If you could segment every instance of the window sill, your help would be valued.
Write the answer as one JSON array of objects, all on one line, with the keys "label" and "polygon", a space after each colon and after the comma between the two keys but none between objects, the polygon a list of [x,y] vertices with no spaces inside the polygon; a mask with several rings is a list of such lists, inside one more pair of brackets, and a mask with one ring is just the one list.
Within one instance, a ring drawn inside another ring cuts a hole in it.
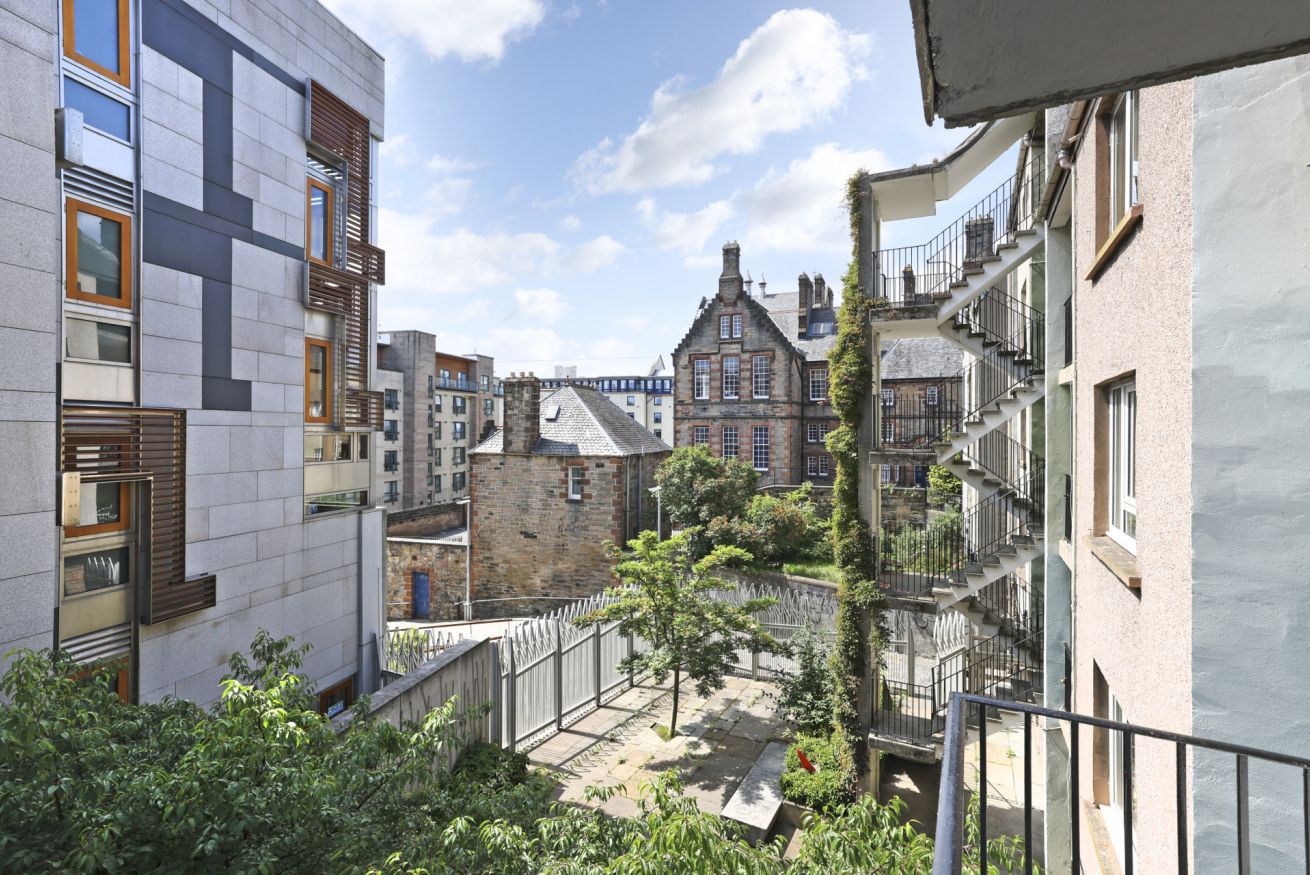
[{"label": "window sill", "polygon": [[566,501],[572,503],[580,503],[584,500],[580,497],[573,497],[571,496],[566,498]]},{"label": "window sill", "polygon": [[1057,373],[1057,384],[1062,385],[1068,385],[1073,383],[1076,375],[1075,368],[1075,364],[1071,363],[1062,367]]},{"label": "window sill", "polygon": [[1127,587],[1136,590],[1141,588],[1142,579],[1137,557],[1107,536],[1094,536],[1087,539],[1087,543],[1093,555]]},{"label": "window sill", "polygon": [[1100,275],[1114,258],[1119,250],[1123,247],[1133,231],[1142,222],[1143,210],[1142,204],[1135,204],[1113,230],[1098,251],[1084,279],[1095,282]]}]

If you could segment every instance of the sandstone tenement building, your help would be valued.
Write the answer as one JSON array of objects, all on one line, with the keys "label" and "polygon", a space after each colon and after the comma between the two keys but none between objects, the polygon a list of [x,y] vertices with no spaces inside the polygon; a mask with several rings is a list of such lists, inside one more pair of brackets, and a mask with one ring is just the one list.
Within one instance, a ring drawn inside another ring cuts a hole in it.
[{"label": "sandstone tenement building", "polygon": [[542,398],[540,381],[530,374],[505,380],[504,426],[471,451],[471,501],[472,597],[475,617],[521,615],[557,607],[561,598],[575,599],[596,593],[612,582],[605,541],[621,544],[641,530],[654,526],[655,501],[649,493],[657,466],[670,455],[672,449],[593,388],[569,384]]}]

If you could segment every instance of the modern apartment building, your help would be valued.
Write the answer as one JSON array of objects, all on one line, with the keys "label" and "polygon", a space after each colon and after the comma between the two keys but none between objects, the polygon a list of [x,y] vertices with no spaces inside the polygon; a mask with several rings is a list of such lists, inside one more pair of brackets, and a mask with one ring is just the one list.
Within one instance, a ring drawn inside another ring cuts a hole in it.
[{"label": "modern apartment building", "polygon": [[542,388],[549,391],[571,384],[593,387],[619,407],[630,417],[661,439],[668,435],[671,444],[675,433],[672,373],[665,364],[663,356],[658,356],[644,375],[593,377],[577,378],[576,366],[565,367],[555,366],[555,377],[541,380]]},{"label": "modern apartment building", "polygon": [[[1066,713],[1031,724],[1044,755],[1044,864],[1050,872],[1291,872],[1307,867],[1310,696],[1302,668],[1310,640],[1303,614],[1304,552],[1310,544],[1310,475],[1297,450],[1310,383],[1310,300],[1305,293],[1304,201],[1310,191],[1302,145],[1310,131],[1302,94],[1310,77],[1310,57],[1269,58],[1305,50],[1310,18],[1304,5],[1269,3],[1195,17],[1185,4],[1165,4],[1158,19],[1129,21],[1110,8],[1054,1],[1041,16],[1002,16],[1005,52],[977,17],[957,18],[947,4],[926,0],[917,31],[927,113],[972,121],[1045,106],[1027,143],[1046,140],[1029,192],[1045,281],[1044,354],[1044,539],[1045,705]],[[1098,45],[1103,32],[1132,35],[1118,50],[1064,63],[1069,45]],[[993,246],[1000,259],[952,282],[952,296],[1002,267],[1011,256]],[[944,873],[960,844],[954,826],[937,841]],[[945,737],[948,776],[965,734]],[[1008,46],[1028,45],[1021,76]]]},{"label": "modern apartment building", "polygon": [[3,477],[8,502],[0,512],[0,648],[56,646],[83,660],[120,659],[120,692],[133,701],[176,695],[204,702],[216,698],[229,654],[247,647],[260,627],[314,646],[305,667],[333,711],[376,683],[375,636],[381,632],[382,511],[374,510],[373,443],[382,422],[382,396],[372,388],[374,316],[384,257],[374,244],[374,155],[383,120],[383,60],[316,2],[252,0],[231,7],[179,0],[3,4],[5,76],[0,251],[8,306],[0,320],[0,424],[11,450]]},{"label": "modern apartment building", "polygon": [[494,375],[494,358],[483,355],[457,355],[436,350],[436,336],[425,332],[410,330],[384,333],[379,344],[379,361],[384,369],[400,373],[402,381],[396,429],[384,428],[383,451],[397,444],[397,472],[391,476],[397,483],[398,500],[387,505],[394,510],[445,504],[468,497],[468,449],[478,442],[478,435],[488,434],[494,429],[502,407],[503,387]]},{"label": "modern apartment building", "polygon": [[834,341],[835,313],[831,292],[821,275],[800,274],[797,293],[769,294],[763,281],[758,295],[747,287],[740,271],[740,247],[734,242],[723,246],[723,267],[716,296],[703,299],[690,329],[674,351],[674,405],[676,412],[676,446],[708,445],[715,454],[748,460],[760,475],[759,486],[796,485],[807,481],[830,486],[835,469],[820,437],[838,425],[828,398],[828,353]]},{"label": "modern apartment building", "polygon": [[[405,421],[401,401],[404,391],[404,372],[379,368],[376,372],[376,387],[383,395],[383,426],[374,460],[375,476],[378,484],[378,495],[381,503],[389,509],[403,508],[402,495],[404,447],[401,441]],[[378,348],[379,361],[382,347]]]}]

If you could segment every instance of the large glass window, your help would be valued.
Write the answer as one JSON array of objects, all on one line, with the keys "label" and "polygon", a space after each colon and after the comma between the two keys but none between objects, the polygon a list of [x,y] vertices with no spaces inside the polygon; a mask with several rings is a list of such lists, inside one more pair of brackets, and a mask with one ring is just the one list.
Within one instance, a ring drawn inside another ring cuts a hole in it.
[{"label": "large glass window", "polygon": [[96,321],[68,316],[65,320],[65,354],[67,358],[121,364],[130,364],[132,360],[132,331],[129,325]]},{"label": "large glass window", "polygon": [[765,426],[753,426],[752,431],[752,462],[755,470],[766,472],[769,468],[770,457],[769,436],[769,428]]},{"label": "large glass window", "polygon": [[728,339],[730,336],[730,318],[727,314],[720,316],[720,339]]},{"label": "large glass window", "polygon": [[453,397],[453,414],[465,414],[467,411],[467,401],[465,397],[457,395]]},{"label": "large glass window", "polygon": [[466,472],[456,472],[452,474],[452,489],[455,491],[462,491],[466,485]]},{"label": "large glass window", "polygon": [[63,47],[66,56],[126,87],[131,86],[129,45],[130,23],[128,0],[64,0],[63,19]]},{"label": "large glass window", "polygon": [[306,516],[312,516],[341,511],[351,510],[366,506],[368,501],[368,494],[366,490],[351,491],[308,497],[306,501]]},{"label": "large glass window", "polygon": [[767,356],[757,355],[752,357],[752,394],[755,399],[766,399],[770,396],[771,386],[771,359]]},{"label": "large glass window", "polygon": [[733,314],[732,319],[732,338],[742,338],[742,318],[741,314]]},{"label": "large glass window", "polygon": [[307,180],[306,197],[306,253],[309,260],[328,265],[332,264],[332,235],[334,206],[332,189],[328,184],[310,176]]},{"label": "large glass window", "polygon": [[88,86],[71,77],[64,76],[64,105],[82,111],[85,124],[121,140],[131,141],[131,111],[129,105]]},{"label": "large glass window", "polygon": [[1111,113],[1109,136],[1110,186],[1110,217],[1109,226],[1111,231],[1117,226],[1137,201],[1137,136],[1138,94],[1134,91],[1119,96]]},{"label": "large glass window", "polygon": [[699,400],[707,400],[709,395],[710,363],[708,359],[698,359],[693,362],[694,378],[694,399]]},{"label": "large glass window", "polygon": [[305,378],[305,421],[313,423],[326,423],[331,421],[331,375],[332,359],[331,344],[326,341],[307,338],[305,342],[306,373]]},{"label": "large glass window", "polygon": [[736,356],[725,356],[722,361],[722,393],[724,399],[735,399],[739,397],[740,385],[740,359]]},{"label": "large glass window", "polygon": [[66,202],[67,224],[67,296],[72,299],[130,309],[132,305],[131,288],[131,219],[126,215],[70,198]]},{"label": "large glass window", "polygon": [[81,484],[80,512],[77,524],[66,527],[66,536],[71,538],[129,529],[131,516],[130,499],[130,484],[122,482],[91,482]]},{"label": "large glass window", "polygon": [[1130,381],[1110,387],[1108,393],[1110,420],[1109,438],[1110,472],[1110,506],[1108,535],[1128,550],[1135,552],[1137,515],[1135,497],[1136,382]]},{"label": "large glass window", "polygon": [[737,426],[724,426],[722,432],[722,454],[724,458],[737,458],[739,454],[739,435]]},{"label": "large glass window", "polygon": [[465,440],[465,428],[466,426],[464,422],[452,422],[452,438],[455,440]]},{"label": "large glass window", "polygon": [[709,444],[709,430],[708,426],[695,426],[693,429],[693,445],[698,446],[704,446]]},{"label": "large glass window", "polygon": [[828,368],[812,368],[809,374],[809,396],[811,401],[819,401],[826,400],[828,393]]},{"label": "large glass window", "polygon": [[130,566],[132,549],[128,546],[119,546],[76,555],[65,556],[63,562],[63,584],[65,596],[73,596],[124,585],[129,582],[131,574]]}]

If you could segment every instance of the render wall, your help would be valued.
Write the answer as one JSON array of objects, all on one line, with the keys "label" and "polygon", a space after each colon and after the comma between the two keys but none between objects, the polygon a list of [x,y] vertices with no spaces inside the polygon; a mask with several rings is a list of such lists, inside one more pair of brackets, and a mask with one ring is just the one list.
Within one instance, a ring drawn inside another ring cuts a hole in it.
[{"label": "render wall", "polygon": [[[1304,147],[1310,136],[1306,96],[1310,91],[1310,58],[1299,57],[1195,79],[1192,228],[1192,409],[1193,465],[1191,471],[1192,658],[1190,663],[1193,730],[1198,734],[1310,758],[1310,686],[1306,680],[1306,658],[1310,651],[1310,605],[1304,597],[1308,579],[1305,563],[1310,540],[1310,473],[1304,457],[1307,410],[1310,406],[1310,259],[1305,242],[1310,238],[1310,177]],[[1304,866],[1299,777],[1293,770],[1251,766],[1252,872],[1291,872]],[[1194,772],[1195,871],[1233,871],[1233,770],[1230,756]]]},{"label": "render wall", "polygon": [[[1191,84],[1184,82],[1141,91],[1139,168],[1144,220],[1095,283],[1084,279],[1096,251],[1094,169],[1102,143],[1089,134],[1078,154],[1073,181],[1073,235],[1075,331],[1074,433],[1074,712],[1093,714],[1093,663],[1100,668],[1129,722],[1182,732],[1192,731],[1191,592],[1191,447],[1189,432],[1192,414],[1191,337]],[[1107,515],[1098,509],[1096,482],[1104,473],[1105,456],[1097,457],[1095,427],[1099,385],[1135,371],[1138,396],[1137,451],[1138,563],[1142,581],[1140,592],[1130,589],[1093,553],[1088,541]],[[1138,872],[1162,872],[1174,868],[1174,750],[1169,746],[1142,743],[1136,750],[1135,802],[1138,810]],[[1083,744],[1080,785],[1088,800],[1093,786],[1092,744]],[[1084,841],[1085,866],[1092,870],[1095,841]],[[1083,820],[1086,829],[1102,826],[1095,811]]]},{"label": "render wall", "polygon": [[62,257],[58,239],[61,216],[54,166],[55,54],[56,8],[53,2],[28,3],[1,14],[0,61],[6,74],[0,78],[0,228],[0,283],[6,304],[0,312],[0,437],[6,449],[0,471],[0,569],[0,655],[12,647],[50,647],[54,642],[54,607],[57,596],[56,555],[56,373],[59,309],[58,279]]}]

